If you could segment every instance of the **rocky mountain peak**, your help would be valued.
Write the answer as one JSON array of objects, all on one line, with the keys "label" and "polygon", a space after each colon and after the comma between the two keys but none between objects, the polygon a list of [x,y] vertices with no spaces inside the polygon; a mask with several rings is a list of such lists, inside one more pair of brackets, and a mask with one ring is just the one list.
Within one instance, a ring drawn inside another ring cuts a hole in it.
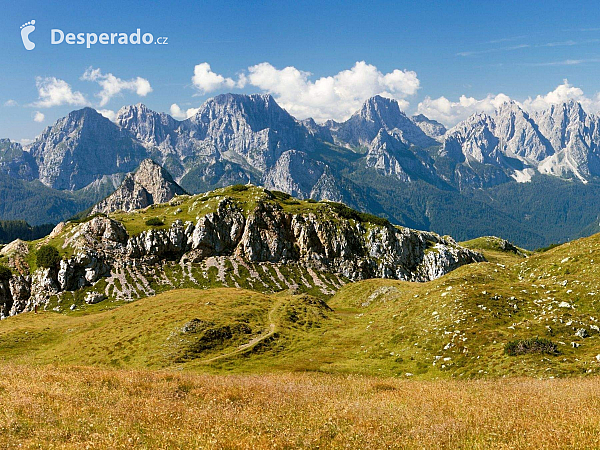
[{"label": "rocky mountain peak", "polygon": [[115,123],[120,127],[126,129],[134,134],[138,139],[147,144],[152,145],[158,145],[168,139],[169,135],[173,133],[178,123],[178,122],[169,115],[152,111],[143,104],[140,103],[136,105],[126,106],[118,111]]},{"label": "rocky mountain peak", "polygon": [[206,101],[195,116],[189,119],[194,122],[204,123],[208,120],[226,120],[229,118],[243,119],[255,131],[267,128],[278,128],[279,122],[288,125],[296,120],[278,105],[274,98],[269,94],[254,94],[248,95],[227,93],[219,95]]},{"label": "rocky mountain peak", "polygon": [[20,143],[13,142],[9,139],[0,139],[0,172],[12,177],[29,181],[38,177],[38,170],[36,162],[29,152],[24,150]]},{"label": "rocky mountain peak", "polygon": [[150,205],[167,202],[177,195],[183,195],[187,193],[176,183],[168,172],[158,164],[150,159],[145,159],[140,165],[136,172],[128,174],[122,184],[115,192],[95,206],[92,210],[92,214],[99,213],[108,213],[119,210],[128,211],[144,208]]},{"label": "rocky mountain peak", "polygon": [[428,136],[441,142],[441,140],[447,131],[446,127],[441,123],[429,118],[422,114],[412,116],[411,120]]},{"label": "rocky mountain peak", "polygon": [[377,136],[378,132],[382,129],[391,134],[397,135],[405,144],[426,147],[437,144],[435,140],[426,135],[400,108],[396,100],[377,95],[364,102],[360,110],[351,116],[348,120],[332,130],[335,140],[344,146],[366,146]]},{"label": "rocky mountain peak", "polygon": [[376,95],[366,100],[363,104],[361,108],[356,114],[367,120],[374,121],[384,124],[393,124],[397,122],[398,116],[403,115],[405,116],[404,112],[400,109],[398,102],[392,99]]},{"label": "rocky mountain peak", "polygon": [[510,156],[514,156],[525,161],[525,162],[534,164],[546,158],[554,153],[552,146],[539,130],[538,126],[528,113],[521,108],[516,102],[510,101],[502,104],[497,110],[494,119],[494,133],[500,140],[500,150]]}]

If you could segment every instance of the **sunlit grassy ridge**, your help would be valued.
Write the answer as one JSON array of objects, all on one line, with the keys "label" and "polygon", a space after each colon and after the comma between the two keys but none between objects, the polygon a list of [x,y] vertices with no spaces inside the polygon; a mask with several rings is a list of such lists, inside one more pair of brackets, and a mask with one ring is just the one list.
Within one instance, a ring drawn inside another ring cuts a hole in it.
[{"label": "sunlit grassy ridge", "polygon": [[[555,377],[596,373],[600,367],[596,355],[600,354],[600,312],[598,303],[600,288],[600,271],[596,260],[600,254],[600,234],[527,257],[504,253],[502,261],[473,264],[462,267],[435,281],[419,283],[375,279],[346,285],[325,303],[307,294],[295,295],[286,291],[274,295],[239,289],[174,290],[131,303],[107,302],[64,314],[48,312],[36,315],[28,313],[0,322],[0,358],[12,361],[126,367],[178,367],[217,373],[241,372],[312,371],[371,374],[421,378],[476,377],[516,375]],[[534,338],[546,339],[557,345],[558,353],[511,356],[504,352],[509,342]],[[181,328],[194,319],[198,319],[198,332],[181,334]]]}]

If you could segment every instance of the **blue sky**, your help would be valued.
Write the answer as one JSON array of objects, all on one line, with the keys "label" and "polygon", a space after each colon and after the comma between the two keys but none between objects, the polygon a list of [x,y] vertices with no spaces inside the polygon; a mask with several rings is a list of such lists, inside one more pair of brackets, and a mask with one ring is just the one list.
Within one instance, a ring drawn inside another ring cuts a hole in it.
[{"label": "blue sky", "polygon": [[[170,112],[175,103],[182,118],[208,98],[221,92],[270,92],[294,115],[342,118],[365,96],[381,92],[398,99],[408,112],[423,112],[451,125],[477,109],[488,111],[507,96],[534,110],[565,96],[581,100],[588,109],[598,109],[600,87],[600,8],[593,2],[390,2],[237,1],[132,2],[124,1],[82,2],[32,2],[5,4],[0,21],[0,72],[0,136],[18,140],[33,138],[58,118],[86,104],[110,113],[124,105],[141,102],[158,111]],[[50,45],[50,31],[53,27],[67,32],[133,32],[138,28],[155,36],[168,36],[168,45],[81,45]],[[19,27],[34,18],[36,29],[30,36],[37,48],[29,52],[23,48]],[[58,88],[49,96],[40,98],[40,89]],[[194,68],[204,63],[199,73],[193,82]],[[89,67],[96,70],[83,76]]]}]

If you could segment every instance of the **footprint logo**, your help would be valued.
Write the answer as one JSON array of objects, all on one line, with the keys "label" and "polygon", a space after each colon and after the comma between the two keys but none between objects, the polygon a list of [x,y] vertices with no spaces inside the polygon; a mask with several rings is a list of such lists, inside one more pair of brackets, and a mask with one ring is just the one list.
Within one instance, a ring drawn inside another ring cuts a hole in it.
[{"label": "footprint logo", "polygon": [[35,29],[35,20],[31,20],[31,21],[21,25],[21,35],[24,46],[26,50],[33,50],[36,44],[29,40],[29,36]]}]

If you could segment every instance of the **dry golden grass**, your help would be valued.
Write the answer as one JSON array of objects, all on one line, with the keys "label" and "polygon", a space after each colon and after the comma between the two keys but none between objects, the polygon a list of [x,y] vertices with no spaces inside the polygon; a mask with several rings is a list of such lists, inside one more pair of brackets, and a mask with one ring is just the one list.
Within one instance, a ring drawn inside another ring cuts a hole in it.
[{"label": "dry golden grass", "polygon": [[300,373],[296,374],[249,376],[221,376],[166,372],[111,370],[81,367],[28,367],[20,365],[2,365],[0,383],[0,448],[303,448],[598,448],[600,444],[600,378],[561,380],[509,379],[465,381],[418,381],[367,377]]}]

